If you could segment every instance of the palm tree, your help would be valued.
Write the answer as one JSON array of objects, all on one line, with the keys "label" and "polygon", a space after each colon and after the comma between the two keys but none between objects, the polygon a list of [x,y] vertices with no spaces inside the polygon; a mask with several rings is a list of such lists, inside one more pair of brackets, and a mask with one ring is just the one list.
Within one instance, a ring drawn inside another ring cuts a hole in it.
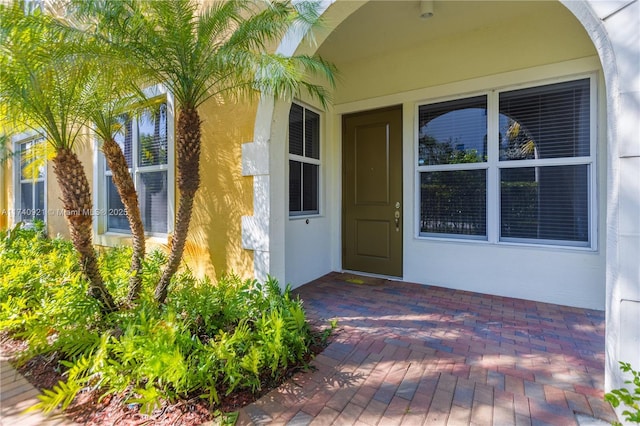
[{"label": "palm tree", "polygon": [[56,33],[49,31],[44,24],[46,17],[37,12],[33,15],[25,15],[19,3],[9,5],[0,5],[0,103],[13,120],[24,124],[44,134],[55,153],[53,164],[57,182],[62,192],[62,201],[73,244],[79,254],[82,270],[89,281],[89,292],[100,304],[103,314],[117,309],[113,298],[105,286],[98,267],[97,257],[92,242],[92,200],[90,186],[83,166],[74,150],[78,142],[82,127],[85,123],[80,111],[86,107],[86,99],[82,94],[90,75],[87,61],[76,60],[72,55],[56,56],[56,48],[62,40]]},{"label": "palm tree", "polygon": [[90,2],[82,0],[76,6],[89,16],[96,16],[100,22],[97,31],[123,59],[131,60],[143,69],[152,79],[164,84],[173,93],[178,109],[178,119],[176,135],[177,179],[179,199],[173,238],[167,264],[155,291],[155,298],[161,304],[166,300],[169,284],[181,261],[190,224],[195,196],[200,184],[201,119],[197,108],[212,96],[256,95],[262,92],[278,96],[291,96],[302,88],[324,102],[327,96],[324,87],[307,82],[309,75],[321,75],[333,86],[334,67],[320,58],[301,55],[289,57],[269,52],[267,45],[273,45],[290,29],[308,30],[318,19],[317,5],[310,2],[232,0],[207,3],[201,7],[195,0],[124,1],[97,0]]},{"label": "palm tree", "polygon": [[92,123],[92,129],[102,143],[101,148],[112,175],[112,181],[124,206],[132,237],[133,252],[130,269],[131,273],[127,300],[130,304],[139,297],[142,283],[142,264],[146,249],[145,232],[134,182],[126,157],[116,140],[116,135],[124,129],[121,118],[146,101],[144,93],[137,88],[141,77],[138,66],[129,66],[112,55],[108,45],[95,38],[90,36],[90,29],[95,23],[95,19],[76,13],[69,3],[48,4],[47,11],[51,19],[47,21],[51,31],[58,32],[65,45],[61,53],[72,55],[76,60],[80,58],[87,63],[88,76],[83,93],[87,106],[79,111],[87,122]]},{"label": "palm tree", "polygon": [[133,251],[130,270],[129,287],[127,301],[132,302],[138,299],[142,284],[142,264],[145,254],[145,232],[140,210],[138,196],[127,160],[120,146],[116,141],[116,133],[122,130],[121,116],[132,109],[133,104],[140,102],[140,96],[125,93],[126,88],[131,86],[127,84],[128,79],[135,70],[129,70],[126,74],[124,69],[110,68],[103,62],[93,70],[84,94],[90,98],[90,106],[81,112],[86,114],[85,118],[93,124],[93,129],[102,142],[102,150],[108,166],[112,173],[113,182],[124,206],[131,231]]}]

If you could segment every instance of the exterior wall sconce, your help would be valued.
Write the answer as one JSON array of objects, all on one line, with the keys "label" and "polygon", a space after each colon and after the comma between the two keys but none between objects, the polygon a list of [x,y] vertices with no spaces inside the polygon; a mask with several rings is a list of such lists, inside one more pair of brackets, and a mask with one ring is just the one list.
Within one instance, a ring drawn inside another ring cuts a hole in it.
[{"label": "exterior wall sconce", "polygon": [[420,18],[423,19],[427,19],[433,16],[434,14],[434,1],[432,0],[420,0]]}]

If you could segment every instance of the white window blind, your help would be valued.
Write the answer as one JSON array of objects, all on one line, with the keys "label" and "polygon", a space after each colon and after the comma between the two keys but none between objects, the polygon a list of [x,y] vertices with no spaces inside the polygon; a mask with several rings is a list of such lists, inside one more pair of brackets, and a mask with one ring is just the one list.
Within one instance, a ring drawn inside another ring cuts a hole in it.
[{"label": "white window blind", "polygon": [[590,122],[589,109],[590,99],[588,79],[500,93],[500,161],[531,159],[541,159],[579,157],[588,157],[590,153],[589,122]]},{"label": "white window blind", "polygon": [[594,237],[593,214],[595,156],[593,150],[592,77],[514,90],[491,91],[484,95],[418,106],[417,170],[419,206],[418,235],[452,238],[479,238],[505,242],[590,247]]},{"label": "white window blind", "polygon": [[580,80],[500,93],[499,103],[500,131],[500,236],[503,241],[532,240],[555,244],[587,245],[589,241],[590,223],[590,176],[593,162],[590,150],[590,79]]},{"label": "white window blind", "polygon": [[293,103],[290,110],[289,121],[289,211],[292,216],[298,215],[319,214],[320,160],[320,115],[298,104]]}]

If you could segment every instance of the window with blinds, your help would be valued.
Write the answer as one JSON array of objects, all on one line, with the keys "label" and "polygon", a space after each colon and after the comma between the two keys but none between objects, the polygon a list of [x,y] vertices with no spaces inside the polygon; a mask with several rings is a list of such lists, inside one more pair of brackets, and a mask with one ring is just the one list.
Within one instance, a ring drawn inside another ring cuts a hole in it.
[{"label": "window with blinds", "polygon": [[515,241],[530,240],[555,244],[588,245],[590,229],[590,200],[589,184],[592,165],[590,131],[590,79],[574,81],[499,93],[500,240],[505,241]]},{"label": "window with blinds", "polygon": [[16,162],[15,169],[19,174],[19,178],[15,190],[16,221],[20,221],[25,223],[30,224],[37,220],[46,221],[46,143],[43,137],[18,142],[16,146],[16,153],[19,154],[14,157]]},{"label": "window with blinds", "polygon": [[290,110],[289,119],[289,210],[290,216],[319,214],[320,155],[320,118],[319,114],[293,102]]},{"label": "window with blinds", "polygon": [[[151,105],[132,115],[125,115],[121,116],[122,130],[116,137],[116,141],[120,146],[130,167],[138,194],[140,210],[145,231],[151,234],[166,234],[168,230],[168,125],[167,102],[159,102]],[[111,232],[130,233],[129,223],[121,200],[113,182],[111,172],[105,162],[106,214],[106,229]]]},{"label": "window with blinds", "polygon": [[[424,236],[489,239],[490,234],[492,242],[510,242],[589,247],[593,239],[592,208],[595,159],[592,146],[592,78],[575,80],[515,90],[492,91],[486,95],[418,106],[417,174],[419,189],[419,235]],[[489,135],[488,128],[498,129]]]},{"label": "window with blinds", "polygon": [[419,231],[421,235],[455,235],[470,238],[487,238],[487,96],[480,96],[470,98],[419,106],[418,152],[418,164],[420,192],[420,216]]}]

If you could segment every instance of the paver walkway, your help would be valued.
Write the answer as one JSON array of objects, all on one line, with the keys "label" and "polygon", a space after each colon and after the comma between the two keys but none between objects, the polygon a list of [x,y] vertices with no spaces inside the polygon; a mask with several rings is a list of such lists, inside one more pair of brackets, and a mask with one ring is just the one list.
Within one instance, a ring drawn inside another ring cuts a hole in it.
[{"label": "paver walkway", "polygon": [[241,410],[238,424],[342,425],[577,425],[576,413],[610,421],[617,420],[613,411],[603,400],[604,376],[604,312],[372,278],[333,273],[297,289],[311,321],[338,320],[338,332],[333,342],[314,362],[315,372],[296,375],[291,382]]},{"label": "paver walkway", "polygon": [[24,410],[36,403],[39,391],[33,386],[22,376],[4,359],[0,359],[0,425],[5,426],[54,426],[73,425],[74,423],[58,415],[47,417],[38,412],[24,413]]}]

